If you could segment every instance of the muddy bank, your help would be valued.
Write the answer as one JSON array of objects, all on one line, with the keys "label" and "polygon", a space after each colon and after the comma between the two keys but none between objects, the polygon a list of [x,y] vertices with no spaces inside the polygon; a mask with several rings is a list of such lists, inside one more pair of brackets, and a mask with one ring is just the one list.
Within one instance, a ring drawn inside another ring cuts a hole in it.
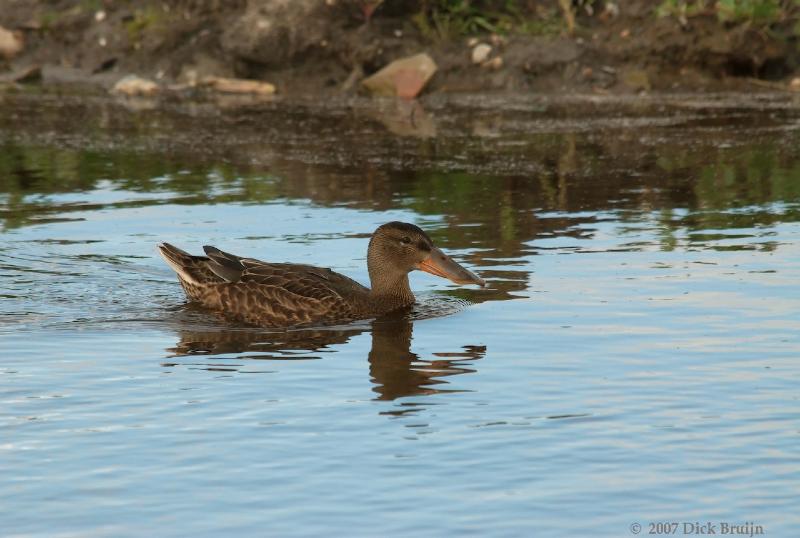
[{"label": "muddy bank", "polygon": [[472,92],[495,91],[555,93],[566,91],[609,93],[763,88],[788,91],[800,63],[793,19],[785,17],[766,28],[747,21],[723,24],[715,13],[699,11],[690,15],[657,16],[658,2],[634,0],[625,3],[583,2],[574,11],[574,28],[555,2],[527,2],[530,25],[501,34],[477,31],[467,35],[446,35],[422,16],[430,2],[339,0],[237,0],[223,1],[173,0],[150,2],[0,0],[0,25],[10,33],[20,49],[0,57],[0,75],[7,82],[17,79],[34,80],[43,76],[45,82],[85,82],[110,86],[124,75],[136,74],[163,84],[192,84],[207,77],[230,77],[268,81],[283,95],[352,93],[363,91],[360,82],[393,60],[426,51],[439,67],[424,92]]}]

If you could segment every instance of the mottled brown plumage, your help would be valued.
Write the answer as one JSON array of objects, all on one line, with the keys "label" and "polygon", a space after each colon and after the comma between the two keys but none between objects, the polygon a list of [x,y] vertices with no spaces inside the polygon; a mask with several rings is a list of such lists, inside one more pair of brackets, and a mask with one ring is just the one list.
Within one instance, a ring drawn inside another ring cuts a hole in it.
[{"label": "mottled brown plumage", "polygon": [[418,269],[447,278],[455,282],[485,285],[481,279],[455,262],[434,246],[427,234],[413,224],[390,222],[378,228],[370,240],[367,259],[372,288],[367,288],[347,277],[325,268],[289,263],[271,263],[229,254],[210,246],[203,247],[207,256],[194,256],[167,243],[159,245],[160,254],[176,272],[188,298],[231,317],[251,324],[268,327],[284,327],[301,325],[338,323],[374,317],[411,304],[415,301],[408,282],[408,272]]}]

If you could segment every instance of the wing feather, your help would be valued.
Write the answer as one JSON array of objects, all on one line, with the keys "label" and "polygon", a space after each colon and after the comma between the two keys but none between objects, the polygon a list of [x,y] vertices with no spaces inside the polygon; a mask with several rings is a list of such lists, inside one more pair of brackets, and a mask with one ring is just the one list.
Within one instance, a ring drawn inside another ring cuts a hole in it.
[{"label": "wing feather", "polygon": [[203,263],[209,271],[224,281],[209,282],[198,299],[204,304],[250,323],[271,326],[283,326],[331,320],[343,320],[356,318],[359,313],[353,299],[369,291],[364,286],[347,277],[329,269],[300,264],[270,263],[251,258],[243,258],[207,245],[204,249],[208,257],[203,259]]}]

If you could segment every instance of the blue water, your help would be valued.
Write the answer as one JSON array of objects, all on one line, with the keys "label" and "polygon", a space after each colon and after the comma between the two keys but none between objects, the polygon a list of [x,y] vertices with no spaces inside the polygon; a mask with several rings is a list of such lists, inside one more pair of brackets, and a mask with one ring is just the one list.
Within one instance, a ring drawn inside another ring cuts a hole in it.
[{"label": "blue water", "polygon": [[[0,108],[0,526],[5,536],[452,536],[632,536],[631,525],[664,522],[760,525],[768,537],[800,534],[800,292],[800,111],[792,102],[740,98],[707,110],[678,99],[631,105],[513,100],[482,109],[480,98],[425,103],[437,133],[396,132],[369,103],[341,103],[323,108],[282,104],[228,111],[237,121],[210,135],[214,114],[165,107],[141,114],[114,102],[17,96]],[[278,332],[243,326],[186,303],[172,272],[154,252],[163,239],[194,252],[206,243],[258,258],[325,265],[366,283],[365,248],[374,227],[391,220],[414,222],[427,230],[439,246],[489,281],[486,289],[459,287],[421,272],[411,276],[420,303],[414,312],[341,326]],[[65,125],[89,105],[102,108],[101,118],[71,130]],[[11,109],[41,111],[30,125],[13,124]]]}]

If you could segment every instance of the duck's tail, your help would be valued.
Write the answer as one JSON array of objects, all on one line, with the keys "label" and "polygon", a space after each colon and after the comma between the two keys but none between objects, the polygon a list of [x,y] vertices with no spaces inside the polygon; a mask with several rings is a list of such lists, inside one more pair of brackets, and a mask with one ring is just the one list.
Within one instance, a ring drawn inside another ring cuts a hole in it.
[{"label": "duck's tail", "polygon": [[200,264],[208,261],[208,258],[200,256],[193,256],[186,252],[168,243],[165,242],[158,245],[158,249],[160,254],[171,268],[177,273],[180,279],[188,283],[196,285],[201,284],[201,276],[198,270]]}]

